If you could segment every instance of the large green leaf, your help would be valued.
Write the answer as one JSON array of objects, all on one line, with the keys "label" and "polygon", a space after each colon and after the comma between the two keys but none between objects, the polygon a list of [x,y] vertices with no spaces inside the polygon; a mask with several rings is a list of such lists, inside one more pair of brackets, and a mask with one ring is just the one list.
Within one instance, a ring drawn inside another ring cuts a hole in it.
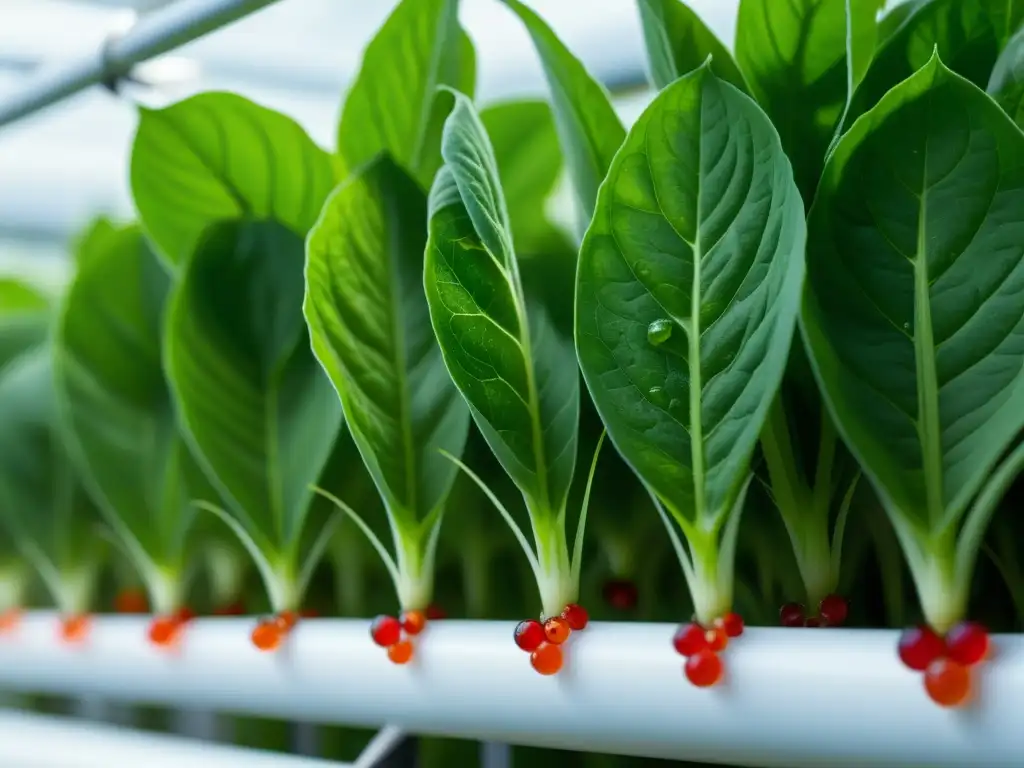
[{"label": "large green leaf", "polygon": [[524,293],[493,152],[483,126],[468,99],[459,94],[445,128],[442,151],[445,162],[431,191],[429,206],[429,239],[426,257],[425,283],[432,324],[449,372],[469,404],[480,431],[537,516],[555,517],[563,510],[574,471],[579,407],[579,378],[570,339],[557,333],[542,303],[532,301]]},{"label": "large green leaf", "polygon": [[304,241],[276,221],[220,222],[207,231],[183,269],[169,300],[164,359],[181,424],[205,470],[232,506],[232,511],[274,567],[293,568],[312,490],[331,451],[342,420],[334,389],[313,356],[302,313]]},{"label": "large green leaf", "polygon": [[99,562],[100,547],[96,535],[97,511],[84,491],[64,450],[56,424],[56,400],[53,384],[52,351],[47,344],[29,350],[9,363],[0,376],[0,521],[24,554],[38,570],[62,611],[79,614],[87,610]]},{"label": "large green leaf", "polygon": [[843,436],[891,507],[925,530],[938,531],[968,506],[1004,450],[1024,426],[1024,136],[985,94],[934,59],[891,93],[849,130],[830,159],[809,222],[808,276],[801,322],[820,384]]},{"label": "large green leaf", "polygon": [[83,240],[76,276],[68,290],[56,332],[55,372],[60,414],[75,460],[114,529],[122,536],[155,597],[170,604],[153,606],[159,611],[173,611],[182,594],[162,594],[164,588],[179,589],[186,565],[185,540],[194,516],[193,497],[213,501],[180,435],[162,363],[164,304],[172,282],[136,225],[109,229],[103,237]]},{"label": "large green leaf", "polygon": [[563,168],[563,160],[554,119],[549,104],[542,100],[519,100],[499,103],[481,109],[480,116],[494,150],[500,181],[510,216],[514,246],[519,256],[551,254],[575,249],[567,244],[566,239],[551,222],[546,208]]},{"label": "large green leaf", "polygon": [[947,66],[980,87],[986,86],[1005,37],[1005,33],[993,8],[1006,0],[929,0],[915,5],[891,35],[883,42],[863,79],[854,94],[845,122],[847,128],[858,117],[873,107],[892,88],[912,75],[928,62],[936,48]]},{"label": "large green leaf", "polygon": [[385,150],[425,187],[429,187],[440,164],[439,139],[449,102],[435,99],[438,85],[446,85],[472,94],[475,86],[475,53],[472,42],[458,24],[458,0],[401,0],[364,51],[361,68],[346,98],[338,131],[338,150],[347,168],[354,168],[369,161]]},{"label": "large green leaf", "polygon": [[744,91],[748,89],[745,79],[733,57],[725,46],[683,0],[637,0],[645,42],[649,74],[652,85],[660,91],[679,77],[702,66],[710,56],[712,68],[716,75]]},{"label": "large green leaf", "polygon": [[854,89],[868,69],[875,46],[877,0],[796,0],[781,3],[770,0],[741,0],[737,25],[736,55],[754,95],[779,132],[783,147],[793,164],[795,178],[806,204],[810,205],[833,134]]},{"label": "large green leaf", "polygon": [[581,367],[595,404],[619,452],[683,525],[712,530],[729,513],[739,493],[768,408],[783,375],[798,309],[805,239],[803,207],[778,136],[767,117],[749,97],[717,78],[706,65],[663,89],[631,129],[602,187],[596,215],[581,248],[576,295],[576,339]]},{"label": "large green leaf", "polygon": [[427,218],[426,197],[413,179],[384,154],[349,178],[332,194],[307,242],[307,289],[305,309],[314,349],[340,397],[349,428],[389,510],[400,527],[415,536],[422,522],[444,504],[458,468],[441,454],[442,450],[461,456],[469,425],[469,411],[448,375],[432,331],[423,284]]},{"label": "large green leaf", "polygon": [[988,85],[988,92],[1019,127],[1024,128],[1024,27],[1007,43],[992,72]]},{"label": "large green leaf", "polygon": [[51,314],[49,298],[41,291],[27,282],[11,277],[0,277],[0,370],[9,361],[31,347],[42,343],[48,332]]},{"label": "large green leaf", "polygon": [[579,206],[579,232],[583,232],[593,216],[598,189],[625,135],[625,131],[603,86],[592,77],[583,65],[564,45],[557,36],[537,14],[518,0],[502,0],[523,22],[539,55],[551,93],[558,133]]},{"label": "large green leaf", "polygon": [[162,109],[141,108],[131,156],[131,184],[133,196],[143,227],[164,258],[176,265],[190,256],[202,232],[214,221],[234,219],[275,219],[303,237],[318,217],[321,206],[336,182],[337,168],[329,155],[315,144],[296,121],[232,93],[202,93]]}]

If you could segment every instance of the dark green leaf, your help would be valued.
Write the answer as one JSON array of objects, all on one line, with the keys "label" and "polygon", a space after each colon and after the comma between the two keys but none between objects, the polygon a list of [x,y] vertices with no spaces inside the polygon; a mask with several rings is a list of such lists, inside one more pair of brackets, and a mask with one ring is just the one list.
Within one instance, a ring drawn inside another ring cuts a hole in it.
[{"label": "dark green leaf", "polygon": [[987,83],[1002,45],[1003,33],[996,25],[996,19],[988,7],[993,0],[931,0],[915,5],[903,22],[880,47],[865,76],[855,92],[845,122],[847,129],[855,119],[869,110],[892,88],[912,75],[928,62],[937,48],[942,60],[954,71],[983,88]]},{"label": "dark green leaf", "polygon": [[460,95],[446,125],[441,149],[445,162],[431,191],[429,237],[426,259],[425,284],[433,327],[451,376],[469,404],[476,422],[491,448],[537,514],[554,516],[563,510],[574,470],[579,406],[579,378],[570,339],[559,336],[542,304],[529,301],[524,295],[493,152],[483,126],[468,99]]},{"label": "dark green leaf", "polygon": [[202,93],[160,110],[142,108],[131,154],[131,184],[134,201],[144,229],[164,258],[176,265],[190,256],[202,232],[213,222],[240,218],[275,219],[303,237],[318,217],[321,206],[335,184],[336,170],[331,157],[314,143],[296,121],[231,93]]},{"label": "dark green leaf", "polygon": [[416,533],[419,524],[444,503],[458,468],[441,454],[442,450],[461,456],[469,425],[469,411],[448,375],[432,330],[423,284],[427,218],[425,195],[411,178],[385,154],[350,177],[332,194],[307,242],[307,291],[305,309],[315,352],[341,398],[347,423],[388,509],[401,527]]},{"label": "dark green leaf", "polygon": [[710,57],[712,69],[718,77],[731,83],[744,92],[749,90],[744,77],[730,52],[692,9],[681,0],[637,0],[644,35],[650,81],[657,90],[663,89],[679,77],[701,67]]},{"label": "dark green leaf", "polygon": [[259,546],[269,551],[268,560],[293,558],[308,508],[312,484],[316,482],[332,448],[342,420],[335,392],[313,355],[303,317],[303,240],[277,222],[220,222],[208,230],[187,262],[171,295],[167,317],[165,364],[182,426],[202,464]]},{"label": "dark green leaf", "polygon": [[576,300],[576,337],[581,367],[592,397],[619,452],[680,520],[707,526],[719,522],[730,511],[748,471],[751,453],[784,371],[798,308],[805,236],[803,208],[778,137],[767,117],[750,98],[702,67],[664,89],[633,126],[603,185],[596,215],[581,248]]},{"label": "dark green leaf", "polygon": [[511,221],[514,246],[519,256],[548,254],[575,249],[567,245],[566,239],[550,221],[546,208],[563,167],[563,162],[557,131],[550,107],[546,101],[523,100],[495,104],[481,110],[480,115],[494,150],[501,184]]},{"label": "dark green leaf", "polygon": [[891,37],[914,11],[929,0],[904,0],[903,2],[899,2],[886,12],[878,22],[878,42],[881,46]]},{"label": "dark green leaf", "polygon": [[988,84],[988,92],[1019,127],[1024,128],[1024,28],[1022,28],[1009,42],[997,61]]},{"label": "dark green leaf", "polygon": [[[162,362],[164,305],[171,281],[136,225],[110,229],[103,237],[84,240],[78,259],[80,266],[66,296],[56,333],[55,372],[62,422],[67,429],[74,458],[116,531],[125,538],[131,552],[140,558],[144,576],[149,576],[154,568],[167,572],[167,577],[181,579],[185,566],[185,539],[194,515],[193,498],[212,500],[205,485],[196,486],[195,480],[201,477],[179,433]],[[178,608],[172,605],[157,608],[162,611]]]},{"label": "dark green leaf", "polygon": [[625,131],[603,86],[594,79],[537,14],[518,0],[502,0],[523,22],[539,55],[551,92],[558,134],[579,204],[579,232],[584,231],[593,214],[598,189],[625,135]]},{"label": "dark green leaf", "polygon": [[877,0],[740,0],[737,24],[736,55],[752,92],[779,132],[783,147],[793,164],[796,181],[806,204],[810,204],[837,124],[855,88],[868,68],[875,47]]},{"label": "dark green leaf", "polygon": [[965,509],[998,459],[1024,425],[1024,260],[1024,136],[986,95],[934,59],[891,92],[844,136],[827,166],[809,224],[808,277],[801,322],[820,385],[842,434],[887,501],[906,517],[934,531]]},{"label": "dark green leaf", "polygon": [[384,150],[428,189],[440,164],[439,137],[447,111],[435,97],[438,85],[446,85],[473,94],[475,82],[475,53],[472,43],[458,24],[458,0],[401,0],[365,50],[360,71],[346,99],[338,132],[338,148],[344,162],[350,170],[369,161]]},{"label": "dark green leaf", "polygon": [[[28,351],[11,362],[0,375],[0,520],[20,548],[38,569],[63,611],[80,612],[88,609],[88,587],[94,578],[100,549],[96,537],[97,511],[82,488],[61,444],[56,423],[56,405],[50,347],[42,345]],[[81,588],[85,594],[73,594]]]}]

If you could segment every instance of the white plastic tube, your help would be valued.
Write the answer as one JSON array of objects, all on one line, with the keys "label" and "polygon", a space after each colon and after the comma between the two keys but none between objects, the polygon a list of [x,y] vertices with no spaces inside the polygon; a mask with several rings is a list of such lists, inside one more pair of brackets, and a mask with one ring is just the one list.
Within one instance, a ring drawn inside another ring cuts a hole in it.
[{"label": "white plastic tube", "polygon": [[207,744],[202,742],[64,718],[44,716],[0,710],[0,765],[16,768],[110,768],[114,767],[163,768],[180,768],[184,765],[206,768],[345,768],[335,762],[280,754],[264,751]]},{"label": "white plastic tube", "polygon": [[727,682],[716,689],[695,689],[682,676],[682,660],[671,647],[672,626],[634,623],[594,624],[569,639],[566,668],[552,679],[539,676],[512,640],[512,622],[437,621],[420,638],[413,664],[394,667],[369,638],[367,620],[308,620],[300,623],[286,645],[274,654],[259,653],[248,642],[253,619],[200,619],[190,626],[177,653],[160,652],[145,641],[146,619],[116,616],[97,620],[87,645],[72,649],[58,640],[56,617],[38,612],[27,617],[16,636],[0,638],[0,688],[76,695],[95,694],[119,700],[189,706],[323,722],[373,726],[389,723],[411,732],[601,752],[784,768],[857,766],[1005,768],[1024,765],[1024,636],[995,636],[996,656],[977,671],[977,703],[964,710],[943,710],[927,699],[921,675],[903,668],[896,655],[897,632],[855,630],[749,629],[726,650]]}]

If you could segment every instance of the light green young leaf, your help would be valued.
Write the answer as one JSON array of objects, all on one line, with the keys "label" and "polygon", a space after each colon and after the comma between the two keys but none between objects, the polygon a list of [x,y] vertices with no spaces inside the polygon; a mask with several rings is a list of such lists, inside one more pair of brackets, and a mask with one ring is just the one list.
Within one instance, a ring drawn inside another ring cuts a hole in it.
[{"label": "light green young leaf", "polygon": [[[109,229],[103,237],[84,240],[78,257],[79,269],[66,295],[57,326],[55,344],[55,379],[61,420],[75,462],[115,531],[119,533],[149,586],[156,611],[165,612],[176,610],[186,566],[185,540],[194,518],[193,497],[216,501],[180,436],[162,362],[164,304],[171,280],[135,225]],[[160,594],[169,586],[178,594]]]},{"label": "light green young leaf", "polygon": [[988,92],[1019,127],[1024,128],[1024,27],[1007,43],[992,72],[987,88]]},{"label": "light green young leaf", "polygon": [[781,3],[774,0],[741,0],[737,20],[736,56],[754,95],[779,132],[783,147],[793,164],[795,177],[806,205],[810,205],[836,127],[857,85],[867,70],[875,47],[877,0],[793,0]]},{"label": "light green young leaf", "polygon": [[11,360],[26,350],[43,342],[48,332],[51,318],[49,297],[31,284],[13,277],[0,277],[0,371]]},{"label": "light green young leaf", "polygon": [[45,344],[31,349],[9,363],[0,376],[0,522],[25,557],[38,571],[61,610],[68,613],[87,613],[103,548],[96,536],[97,510],[83,489],[62,445],[56,423],[56,400],[53,385],[52,350]]},{"label": "light green young leaf", "polygon": [[502,0],[520,19],[525,26],[539,55],[551,93],[558,133],[580,208],[579,232],[583,233],[592,218],[598,189],[605,176],[613,158],[625,136],[625,131],[603,86],[592,77],[583,65],[564,45],[557,36],[537,14],[518,0]]},{"label": "light green young leaf", "polygon": [[337,168],[329,155],[311,140],[304,130],[292,119],[231,93],[212,92],[195,95],[161,110],[142,108],[132,149],[130,178],[133,197],[143,228],[156,246],[160,255],[175,266],[189,257],[204,230],[215,221],[235,219],[275,219],[303,237],[317,219],[321,206],[336,182]]},{"label": "light green young leaf", "polygon": [[446,125],[441,149],[445,162],[435,181],[429,200],[429,237],[424,278],[432,325],[451,377],[468,402],[475,421],[497,458],[522,492],[535,515],[548,519],[563,512],[575,465],[579,405],[578,376],[570,339],[559,336],[542,304],[528,299],[524,294],[494,156],[485,131],[470,101],[460,93]]},{"label": "light green young leaf", "polygon": [[617,449],[686,530],[713,530],[732,510],[749,469],[749,461],[769,407],[783,375],[798,309],[805,238],[803,207],[786,157],[771,122],[750,98],[719,80],[706,65],[663,89],[631,129],[602,187],[596,215],[581,247],[576,296],[576,339],[581,368],[596,406]]},{"label": "light green young leaf", "polygon": [[201,465],[229,503],[233,514],[272,564],[293,567],[311,497],[311,487],[331,453],[342,419],[335,392],[312,354],[303,316],[303,240],[277,222],[219,222],[205,233],[192,257],[186,262],[169,298],[164,360],[181,425]]},{"label": "light green young leaf", "polygon": [[563,168],[563,160],[556,128],[550,105],[544,100],[521,100],[498,103],[481,109],[479,116],[486,129],[494,151],[501,185],[510,217],[514,246],[519,256],[534,255],[550,256],[554,252],[575,250],[549,220],[546,207]]},{"label": "light green young leaf", "polygon": [[890,89],[908,78],[929,62],[936,49],[949,68],[981,87],[986,86],[1005,37],[990,6],[999,0],[929,0],[921,3],[915,3],[901,23],[881,45],[852,99],[845,121],[847,129],[860,116],[875,106]]},{"label": "light green young leaf", "polygon": [[983,92],[945,67],[937,56],[911,78],[894,89],[844,136],[830,159],[809,222],[808,276],[801,323],[819,382],[841,433],[895,515],[929,535],[941,533],[965,511],[1024,422],[1024,136]]},{"label": "light green young leaf", "polygon": [[650,81],[656,90],[663,89],[679,77],[700,67],[711,57],[711,68],[718,77],[731,83],[744,92],[748,92],[748,86],[734,58],[725,46],[686,3],[681,0],[637,0],[644,35]]},{"label": "light green young leaf", "polygon": [[441,162],[438,149],[440,133],[447,113],[447,103],[435,98],[438,85],[445,85],[472,94],[475,86],[475,52],[471,41],[458,24],[458,0],[401,0],[364,51],[361,68],[345,101],[338,131],[338,150],[347,168],[356,168],[385,151],[424,186],[428,189]]},{"label": "light green young leaf", "polygon": [[320,220],[307,239],[306,294],[304,309],[315,353],[340,396],[348,427],[398,529],[419,541],[420,527],[445,501],[458,469],[439,452],[443,450],[461,456],[469,426],[469,412],[448,375],[432,330],[423,284],[427,220],[426,197],[414,180],[386,155],[380,156],[344,181],[329,198]]}]

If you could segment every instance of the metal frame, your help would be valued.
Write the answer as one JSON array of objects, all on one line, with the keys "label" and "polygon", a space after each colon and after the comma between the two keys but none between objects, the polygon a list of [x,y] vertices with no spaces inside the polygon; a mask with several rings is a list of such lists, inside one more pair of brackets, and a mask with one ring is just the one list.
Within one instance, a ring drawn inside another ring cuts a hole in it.
[{"label": "metal frame", "polygon": [[23,86],[0,102],[0,127],[46,108],[92,86],[104,84],[110,87],[129,75],[135,65],[177,48],[272,4],[279,0],[179,0],[174,3],[144,16],[128,31],[111,38],[99,51],[82,58],[40,72],[30,77]]},{"label": "metal frame", "polygon": [[996,657],[979,670],[979,701],[966,711],[944,711],[926,697],[921,676],[904,668],[895,654],[898,632],[873,630],[750,628],[726,650],[728,680],[719,689],[696,689],[682,677],[682,660],[671,648],[672,625],[632,623],[594,624],[570,639],[565,670],[549,679],[532,671],[527,656],[514,645],[509,622],[438,621],[418,640],[417,657],[408,667],[393,666],[368,637],[366,620],[308,620],[300,623],[286,645],[273,655],[257,652],[248,640],[254,619],[204,618],[190,625],[180,647],[172,654],[150,646],[145,639],[146,617],[97,618],[87,644],[73,648],[59,641],[54,613],[27,615],[17,634],[0,638],[0,688],[271,716],[304,721],[369,726],[391,725],[413,734],[433,734],[507,743],[752,766],[834,767],[867,765],[996,768],[1019,764],[1024,747],[1018,714],[1024,705],[1024,635],[995,636]]}]

